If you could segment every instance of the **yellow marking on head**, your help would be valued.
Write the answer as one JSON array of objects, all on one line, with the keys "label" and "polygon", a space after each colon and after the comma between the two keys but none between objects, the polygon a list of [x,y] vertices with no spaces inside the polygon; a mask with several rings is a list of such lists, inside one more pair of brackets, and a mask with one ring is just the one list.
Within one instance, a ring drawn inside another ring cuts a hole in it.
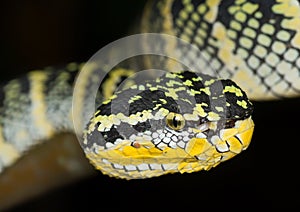
[{"label": "yellow marking on head", "polygon": [[95,124],[94,123],[98,122],[102,123],[98,126],[97,130],[99,131],[103,131],[107,128],[111,128],[113,124],[114,123],[112,123],[108,121],[108,117],[106,116],[97,116],[97,117],[93,119],[93,124],[89,125],[94,127],[92,128],[94,128]]},{"label": "yellow marking on head", "polygon": [[240,125],[239,130],[240,133],[239,133],[236,135],[240,140],[241,141],[243,146],[243,150],[247,149],[251,141],[254,129],[254,125],[252,120],[251,118],[247,118],[249,119],[243,121],[243,124]]},{"label": "yellow marking on head", "polygon": [[170,111],[164,108],[160,108],[159,110],[163,116],[166,116],[169,112]]},{"label": "yellow marking on head", "polygon": [[210,88],[208,87],[204,87],[206,88],[201,88],[200,91],[203,92],[209,96],[211,95]]},{"label": "yellow marking on head", "polygon": [[[138,123],[139,122],[143,122],[149,119],[153,118],[153,116],[151,110],[143,110],[143,111],[132,114],[129,116],[125,116],[124,114],[120,113],[116,114],[112,114],[108,116],[106,115],[100,115],[96,116],[91,120],[92,122],[89,128],[89,132],[91,132],[94,128],[95,124],[99,122],[102,123],[98,126],[97,130],[100,131],[104,131],[105,129],[109,129],[114,125],[120,125],[121,122],[131,124],[129,125],[134,125]],[[158,115],[162,115],[167,112],[166,111],[165,112],[163,107],[159,110],[160,114]]]},{"label": "yellow marking on head", "polygon": [[136,101],[137,100],[141,99],[142,97],[138,95],[131,97],[129,101],[128,102],[128,103],[132,103]]},{"label": "yellow marking on head", "polygon": [[242,91],[238,88],[232,85],[230,86],[225,86],[224,91],[223,89],[223,93],[224,93],[228,92],[233,93],[237,96],[239,96],[237,97],[243,96]]},{"label": "yellow marking on head", "polygon": [[32,116],[34,121],[34,125],[39,129],[41,129],[46,137],[47,137],[53,134],[54,130],[52,125],[49,121],[47,115],[47,107],[45,101],[45,93],[44,95],[45,88],[45,84],[44,84],[47,79],[47,74],[43,72],[39,71],[29,72],[28,78],[30,79],[31,85],[30,96],[32,103]]},{"label": "yellow marking on head", "polygon": [[245,100],[239,101],[238,99],[237,103],[238,105],[245,109],[247,109],[247,102]]},{"label": "yellow marking on head", "polygon": [[199,116],[194,112],[191,114],[183,114],[183,116],[185,120],[189,120],[190,122],[190,120],[195,121],[199,120]]},{"label": "yellow marking on head", "polygon": [[177,92],[180,91],[186,90],[186,88],[184,87],[179,87],[177,88],[168,88],[166,92],[165,91],[165,95],[168,97],[171,97],[176,100],[178,99],[178,97]]},{"label": "yellow marking on head", "polygon": [[186,148],[186,152],[190,155],[192,156],[196,156],[201,154],[209,148],[211,147],[211,144],[206,140],[208,139],[200,138],[192,138],[188,143]]},{"label": "yellow marking on head", "polygon": [[156,104],[154,108],[153,109],[153,110],[157,110],[158,108],[162,106],[162,104]]},{"label": "yellow marking on head", "polygon": [[224,112],[224,108],[222,107],[216,106],[215,109],[219,112]]},{"label": "yellow marking on head", "polygon": [[199,76],[198,77],[194,77],[193,76],[192,81],[198,82],[196,81],[201,81],[203,79]]},{"label": "yellow marking on head", "polygon": [[197,91],[193,89],[188,89],[187,92],[189,94],[192,96],[195,96],[197,94],[201,94],[201,92],[199,91]]},{"label": "yellow marking on head", "polygon": [[211,79],[204,82],[205,87],[206,86],[208,86],[212,84],[216,81],[215,79]]},{"label": "yellow marking on head", "polygon": [[230,138],[231,137],[232,137],[238,133],[238,129],[234,128],[230,128],[228,129],[224,129],[220,130],[220,138],[224,141]]},{"label": "yellow marking on head", "polygon": [[[141,146],[142,147],[136,148],[132,146],[124,146],[122,150],[120,150],[119,154],[136,159],[139,158],[139,159],[143,159],[152,158],[157,156],[161,156],[163,153],[160,149],[156,148],[153,144],[151,147],[145,147],[142,142],[141,144],[140,142]],[[150,143],[152,142],[147,142]]]},{"label": "yellow marking on head", "polygon": [[183,82],[183,85],[189,86],[193,86],[193,84],[191,80],[187,80]]},{"label": "yellow marking on head", "polygon": [[162,104],[167,104],[167,101],[164,99],[158,99],[160,100]]},{"label": "yellow marking on head", "polygon": [[145,90],[145,86],[143,85],[139,85],[139,86],[138,90],[142,91]]},{"label": "yellow marking on head", "polygon": [[103,100],[102,104],[107,104],[111,102],[113,100],[109,99],[108,99],[104,101]]},{"label": "yellow marking on head", "polygon": [[109,149],[102,151],[98,152],[97,157],[102,158],[107,158],[112,163],[117,163],[123,165],[136,165],[147,162],[148,163],[163,163],[161,164],[178,162],[185,158],[189,156],[183,149],[179,148],[174,149],[167,147],[161,150],[154,146],[154,144],[150,141],[146,141],[140,142],[139,140],[140,147],[136,148],[132,146],[130,141],[125,141],[111,149]]},{"label": "yellow marking on head", "polygon": [[169,81],[165,84],[169,87],[174,87],[172,86],[177,85],[181,86],[182,84],[183,83],[175,80],[171,80]]},{"label": "yellow marking on head", "polygon": [[217,113],[212,112],[208,112],[207,120],[208,119],[210,121],[217,121],[221,118],[220,117]]},{"label": "yellow marking on head", "polygon": [[168,72],[166,74],[167,79],[168,78],[173,79],[177,78],[176,74],[175,74]]},{"label": "yellow marking on head", "polygon": [[116,96],[115,94],[111,96],[110,99],[112,100],[116,98],[117,98],[117,94]]},{"label": "yellow marking on head", "polygon": [[204,110],[202,106],[204,105],[201,104],[196,104],[196,106],[194,108],[194,113],[195,113],[201,117],[206,117],[207,115],[207,114]]},{"label": "yellow marking on head", "polygon": [[149,90],[151,91],[155,91],[159,89],[156,87],[150,87]]},{"label": "yellow marking on head", "polygon": [[226,142],[230,145],[229,146],[230,151],[237,154],[241,152],[243,148],[242,144],[240,143],[238,139],[234,137],[230,137]]}]

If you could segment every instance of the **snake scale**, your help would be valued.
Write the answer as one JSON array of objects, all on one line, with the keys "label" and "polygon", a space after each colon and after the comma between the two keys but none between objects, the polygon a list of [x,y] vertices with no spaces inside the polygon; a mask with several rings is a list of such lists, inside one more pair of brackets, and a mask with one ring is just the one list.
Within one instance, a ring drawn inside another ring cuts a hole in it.
[{"label": "snake scale", "polygon": [[[151,177],[174,172],[191,172],[209,169],[241,152],[249,145],[253,129],[251,117],[253,106],[248,99],[263,100],[297,96],[299,92],[299,76],[300,60],[298,59],[300,46],[300,34],[299,30],[300,10],[299,1],[250,1],[240,0],[218,1],[166,0],[152,2],[147,5],[142,23],[142,32],[167,33],[194,44],[200,49],[205,59],[200,58],[203,70],[210,65],[216,72],[218,77],[232,79],[225,80],[201,74],[201,70],[191,70],[165,74],[162,78],[144,82],[144,84],[134,85],[113,95],[111,90],[113,81],[117,83],[133,71],[117,68],[110,72],[101,87],[103,93],[107,93],[83,133],[83,147],[87,156],[95,167],[108,175],[127,179]],[[34,145],[60,131],[73,129],[72,105],[73,85],[77,73],[84,65],[72,63],[59,70],[50,67],[40,71],[34,71],[21,78],[10,81],[2,85],[0,91],[0,167],[1,171],[10,166]],[[123,105],[125,100],[130,114],[111,110],[112,104]],[[222,98],[225,103],[220,107],[213,107],[210,100]],[[172,71],[172,63],[167,59],[160,62]],[[220,84],[222,88],[221,93],[214,94],[214,84]],[[189,54],[189,49],[184,49],[181,58]],[[154,63],[151,57],[146,60],[147,65]],[[197,59],[197,55],[191,55],[192,61]],[[136,96],[130,97],[132,92],[138,92]],[[87,88],[82,86],[84,96]],[[170,44],[165,41],[166,50]],[[124,95],[130,98],[124,100]],[[224,116],[219,114],[225,111]],[[121,129],[126,129],[124,134]]]}]

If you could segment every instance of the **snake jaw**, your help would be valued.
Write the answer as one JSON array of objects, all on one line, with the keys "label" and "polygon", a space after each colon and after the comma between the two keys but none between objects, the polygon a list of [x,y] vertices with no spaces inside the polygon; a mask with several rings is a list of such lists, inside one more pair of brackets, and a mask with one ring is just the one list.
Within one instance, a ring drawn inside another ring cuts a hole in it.
[{"label": "snake jaw", "polygon": [[[104,173],[115,177],[127,179],[145,178],[163,175],[163,174],[180,172],[181,173],[189,173],[202,170],[209,170],[224,161],[228,160],[247,148],[250,143],[254,126],[251,116],[244,120],[236,120],[233,128],[226,128],[216,131],[211,130],[210,127],[216,125],[216,123],[207,122],[198,126],[202,131],[198,130],[182,147],[178,146],[179,142],[183,142],[178,140],[177,146],[172,147],[160,140],[163,146],[158,145],[152,140],[143,139],[143,137],[138,135],[134,136],[134,140],[119,141],[115,146],[108,149],[104,149],[97,152],[90,151],[86,152],[88,158],[90,159],[97,169],[99,169]],[[162,133],[171,133],[172,131],[166,128]],[[184,132],[173,132],[178,136]],[[144,137],[149,139],[149,136]]]}]

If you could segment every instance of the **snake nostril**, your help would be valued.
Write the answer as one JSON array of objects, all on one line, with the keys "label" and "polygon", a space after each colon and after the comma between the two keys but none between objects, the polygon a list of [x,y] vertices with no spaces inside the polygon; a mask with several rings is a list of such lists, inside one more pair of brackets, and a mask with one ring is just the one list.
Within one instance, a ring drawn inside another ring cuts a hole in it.
[{"label": "snake nostril", "polygon": [[140,148],[141,147],[140,143],[136,142],[132,142],[132,144],[131,145],[136,148]]}]

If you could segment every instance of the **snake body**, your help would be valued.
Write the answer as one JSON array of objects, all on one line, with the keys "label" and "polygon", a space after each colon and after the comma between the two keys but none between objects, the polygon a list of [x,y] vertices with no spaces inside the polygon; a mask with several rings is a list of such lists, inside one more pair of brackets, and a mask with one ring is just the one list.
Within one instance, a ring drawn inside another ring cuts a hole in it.
[{"label": "snake body", "polygon": [[[182,49],[181,58],[187,62],[199,64],[199,70],[182,71],[186,67],[176,66],[168,59],[160,58],[159,62],[171,72],[159,78],[128,87],[113,94],[115,85],[136,71],[116,68],[108,74],[101,88],[101,104],[89,121],[83,133],[83,149],[93,165],[104,173],[116,177],[130,179],[157,176],[168,173],[207,170],[232,157],[248,147],[254,127],[251,117],[253,107],[246,94],[252,99],[262,100],[299,95],[300,80],[299,76],[300,62],[299,58],[300,40],[299,24],[300,16],[299,2],[290,0],[256,1],[234,0],[220,1],[165,0],[152,2],[147,5],[142,23],[142,31],[165,33],[176,36],[195,45],[201,50],[202,54],[197,56],[191,49]],[[34,145],[60,131],[73,131],[72,96],[74,79],[83,65],[72,63],[61,69],[50,68],[31,72],[23,78],[15,79],[0,86],[0,171],[10,166]],[[165,40],[160,46],[162,51],[171,51],[179,45]],[[88,94],[88,84],[81,83],[81,88],[83,96]],[[146,65],[158,63],[149,57],[144,60]],[[209,68],[216,70],[218,76],[209,76],[198,72],[214,74]],[[126,104],[126,108],[112,108],[114,104],[121,105]],[[87,73],[97,79],[94,72]],[[79,102],[83,111],[85,103]],[[224,104],[214,104],[215,100]],[[228,77],[233,80],[221,80]],[[133,91],[136,95],[130,96]]]}]

